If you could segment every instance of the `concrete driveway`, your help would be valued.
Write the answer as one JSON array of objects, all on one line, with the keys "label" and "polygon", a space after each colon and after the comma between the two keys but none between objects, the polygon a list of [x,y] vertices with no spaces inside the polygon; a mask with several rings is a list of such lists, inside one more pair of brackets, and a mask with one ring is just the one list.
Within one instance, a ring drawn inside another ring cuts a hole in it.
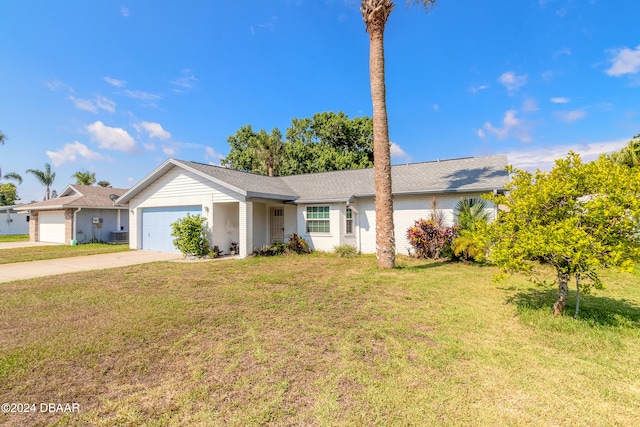
[{"label": "concrete driveway", "polygon": [[0,242],[0,249],[8,249],[19,248],[39,246],[45,246],[62,245],[58,243],[36,242],[23,241],[19,242]]},{"label": "concrete driveway", "polygon": [[[129,251],[115,253],[81,256],[70,258],[63,258],[48,260],[34,261],[0,265],[0,282],[6,282],[48,276],[84,271],[119,267],[161,261],[179,260],[183,258],[180,253],[145,251]],[[3,244],[0,248],[9,248]]]}]

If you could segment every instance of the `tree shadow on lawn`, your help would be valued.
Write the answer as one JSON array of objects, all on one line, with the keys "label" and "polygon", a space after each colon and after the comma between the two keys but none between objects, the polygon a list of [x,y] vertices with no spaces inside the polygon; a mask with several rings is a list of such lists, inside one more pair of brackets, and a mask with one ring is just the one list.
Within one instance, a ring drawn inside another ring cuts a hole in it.
[{"label": "tree shadow on lawn", "polygon": [[[581,294],[579,315],[576,321],[580,321],[594,326],[619,327],[623,326],[628,327],[640,328],[640,308],[635,301],[624,299],[616,299],[599,295]],[[547,312],[551,316],[551,309],[557,297],[557,289],[548,288],[534,288],[518,292],[506,299],[507,303],[516,305],[519,313],[526,310]],[[575,309],[576,297],[575,291],[570,291],[569,298],[566,306],[563,315],[573,317]]]}]

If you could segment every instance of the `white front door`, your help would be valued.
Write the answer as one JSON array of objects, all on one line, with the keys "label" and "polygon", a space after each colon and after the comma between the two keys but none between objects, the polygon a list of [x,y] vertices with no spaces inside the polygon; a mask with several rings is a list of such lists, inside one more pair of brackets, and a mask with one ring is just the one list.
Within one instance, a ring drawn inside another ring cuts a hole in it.
[{"label": "white front door", "polygon": [[270,210],[270,239],[271,243],[284,243],[284,208],[280,207],[272,207]]}]

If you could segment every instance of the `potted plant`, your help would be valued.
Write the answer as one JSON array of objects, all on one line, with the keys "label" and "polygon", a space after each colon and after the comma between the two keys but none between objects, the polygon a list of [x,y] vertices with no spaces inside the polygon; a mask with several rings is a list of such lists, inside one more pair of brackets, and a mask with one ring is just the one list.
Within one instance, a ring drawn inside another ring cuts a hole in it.
[{"label": "potted plant", "polygon": [[239,247],[238,242],[232,241],[230,245],[230,254],[235,255],[237,255],[239,252]]}]

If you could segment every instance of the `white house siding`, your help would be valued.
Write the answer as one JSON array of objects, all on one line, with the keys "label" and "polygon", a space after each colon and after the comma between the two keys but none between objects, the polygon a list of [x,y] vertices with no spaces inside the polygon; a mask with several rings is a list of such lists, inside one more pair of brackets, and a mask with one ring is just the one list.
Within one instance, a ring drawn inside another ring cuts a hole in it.
[{"label": "white house siding", "polygon": [[212,206],[212,218],[209,222],[211,230],[210,242],[212,246],[218,246],[218,248],[228,254],[232,241],[239,242],[239,203],[236,202],[232,203],[217,203]]},{"label": "white house siding", "polygon": [[294,205],[284,205],[284,236],[285,242],[288,242],[289,236],[293,234],[298,232],[297,221],[297,207]]},{"label": "white house siding", "polygon": [[269,243],[269,211],[267,203],[259,203],[255,202],[253,205],[253,247],[248,249],[250,254],[254,248],[259,248]]},{"label": "white house siding", "polygon": [[16,213],[9,207],[0,210],[0,235],[29,234],[29,229],[28,214],[22,213]]},{"label": "white house siding", "polygon": [[243,202],[243,197],[235,192],[192,173],[180,168],[175,167],[152,183],[152,184],[130,200],[129,205],[130,216],[129,221],[131,228],[129,239],[130,247],[134,249],[141,249],[142,243],[142,209],[152,207],[171,207],[200,205],[203,209],[203,216],[212,222],[213,207],[214,203]]},{"label": "white house siding", "polygon": [[[75,228],[75,239],[80,243],[87,243],[93,240],[102,241],[110,241],[111,237],[111,232],[116,231],[129,231],[127,211],[123,209],[120,215],[120,222],[118,222],[118,209],[94,209],[82,208],[75,216],[76,221]],[[103,220],[97,224],[93,223],[93,218],[100,218]]]},{"label": "white house siding", "polygon": [[[421,196],[394,196],[394,229],[396,245],[396,252],[400,254],[408,254],[411,247],[406,237],[407,229],[413,225],[415,221],[421,218],[426,219],[430,218],[432,207],[431,201],[433,196],[429,195]],[[374,199],[360,199],[357,203],[357,208],[360,214],[356,220],[356,226],[359,226],[360,248],[362,253],[376,253],[375,232],[375,206]],[[459,200],[466,198],[480,197],[480,192],[470,194],[456,194],[435,196],[438,210],[442,213],[445,224],[452,226],[455,222],[455,207]],[[490,207],[487,211],[493,215],[494,209]]]},{"label": "white house siding", "polygon": [[[298,205],[297,219],[298,231],[299,235],[309,242],[311,249],[330,252],[334,250],[334,247],[340,245],[342,233],[341,226],[341,212],[340,207],[345,204],[331,203],[320,204]],[[308,233],[306,229],[306,211],[309,206],[329,206],[330,233]]]}]

